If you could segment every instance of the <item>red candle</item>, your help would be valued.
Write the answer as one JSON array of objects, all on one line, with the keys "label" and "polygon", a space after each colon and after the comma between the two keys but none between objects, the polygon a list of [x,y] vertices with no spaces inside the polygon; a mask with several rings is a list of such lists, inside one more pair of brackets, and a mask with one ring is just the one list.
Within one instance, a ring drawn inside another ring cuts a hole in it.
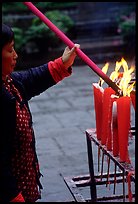
[{"label": "red candle", "polygon": [[118,133],[118,128],[117,113],[117,105],[116,101],[117,99],[115,95],[112,95],[111,97],[113,102],[112,111],[112,126],[111,124],[112,128],[113,144],[113,156],[116,157],[119,155],[119,148]]},{"label": "red candle", "polygon": [[128,141],[130,125],[130,105],[131,101],[130,97],[126,96],[122,96],[124,97],[121,97],[116,100],[117,104],[117,110],[118,126],[118,130],[119,146],[119,152],[120,162],[130,162],[128,150]]},{"label": "red candle", "polygon": [[112,144],[111,133],[111,120],[112,104],[111,95],[116,93],[115,92],[111,87],[110,87],[108,87],[104,89],[103,96],[103,103],[102,114],[101,118],[102,116],[102,121],[101,126],[102,124],[101,139],[101,144],[103,145],[107,145],[107,150],[112,150],[112,146],[111,142]]},{"label": "red candle", "polygon": [[136,108],[135,104],[136,100],[135,93],[133,90],[130,94],[131,99],[133,107],[134,107],[134,110]]},{"label": "red candle", "polygon": [[98,85],[98,83],[93,83],[93,87],[94,99],[95,112],[96,126],[97,139],[100,140],[101,138],[101,132],[102,116],[102,108],[103,88]]}]

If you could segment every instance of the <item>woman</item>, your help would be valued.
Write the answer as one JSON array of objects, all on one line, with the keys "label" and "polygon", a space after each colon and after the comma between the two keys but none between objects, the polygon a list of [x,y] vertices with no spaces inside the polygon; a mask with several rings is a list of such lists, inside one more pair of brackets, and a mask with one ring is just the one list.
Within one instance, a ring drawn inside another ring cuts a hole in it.
[{"label": "woman", "polygon": [[75,50],[80,46],[77,44],[70,50],[67,46],[65,49],[62,56],[55,60],[43,65],[23,71],[14,71],[14,70],[18,56],[14,48],[14,34],[11,28],[3,23],[2,28],[2,141],[0,151],[1,164],[0,181],[0,201],[21,202],[34,202],[42,197],[40,191],[42,188],[40,181],[41,174],[39,168],[35,145],[35,138],[32,123],[32,116],[29,108],[28,101],[33,97],[41,93],[50,87],[54,85],[65,78],[71,75],[72,71],[72,65],[76,56]]}]

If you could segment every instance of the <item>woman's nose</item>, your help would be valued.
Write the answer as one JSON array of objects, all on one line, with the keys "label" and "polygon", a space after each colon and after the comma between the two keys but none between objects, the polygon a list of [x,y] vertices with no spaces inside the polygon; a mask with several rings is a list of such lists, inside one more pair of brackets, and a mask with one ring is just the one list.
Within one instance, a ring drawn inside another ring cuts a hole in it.
[{"label": "woman's nose", "polygon": [[18,57],[18,56],[15,50],[14,51],[14,59],[17,59]]}]

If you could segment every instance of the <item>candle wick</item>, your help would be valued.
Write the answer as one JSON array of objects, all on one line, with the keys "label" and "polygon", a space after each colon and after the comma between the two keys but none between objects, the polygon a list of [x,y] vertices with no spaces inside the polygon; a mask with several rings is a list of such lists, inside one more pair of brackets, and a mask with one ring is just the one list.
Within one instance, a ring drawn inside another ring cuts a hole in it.
[{"label": "candle wick", "polygon": [[101,81],[100,79],[99,84],[100,88],[102,86]]},{"label": "candle wick", "polygon": [[123,96],[123,91],[122,90],[118,90],[117,95],[117,96],[121,96],[119,97]]}]

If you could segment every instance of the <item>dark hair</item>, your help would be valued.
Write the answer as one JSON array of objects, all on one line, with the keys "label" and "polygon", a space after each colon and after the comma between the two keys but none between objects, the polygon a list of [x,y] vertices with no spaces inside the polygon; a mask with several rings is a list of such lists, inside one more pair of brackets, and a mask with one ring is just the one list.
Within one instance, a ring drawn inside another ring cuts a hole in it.
[{"label": "dark hair", "polygon": [[12,41],[14,38],[14,33],[11,28],[10,26],[3,24],[2,25],[2,40],[1,41],[2,45],[2,49],[7,43],[12,42]]}]

